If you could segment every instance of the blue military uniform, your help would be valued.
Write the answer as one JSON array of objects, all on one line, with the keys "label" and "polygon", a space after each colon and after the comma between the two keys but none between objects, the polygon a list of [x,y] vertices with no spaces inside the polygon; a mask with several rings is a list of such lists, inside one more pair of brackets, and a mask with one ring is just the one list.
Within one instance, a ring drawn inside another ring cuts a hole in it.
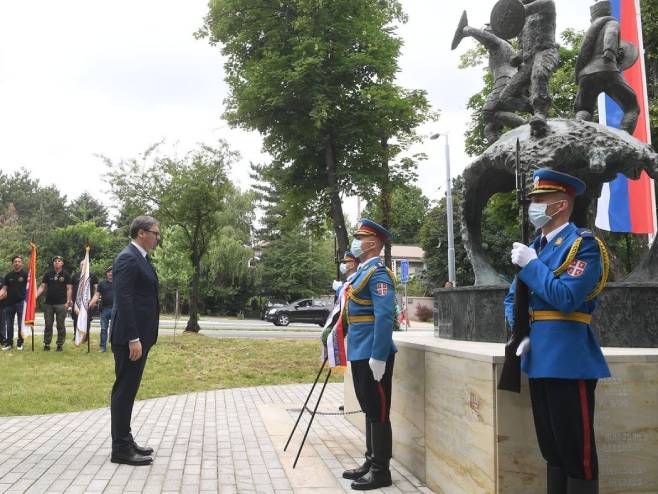
[{"label": "blue military uniform", "polygon": [[[366,413],[366,443],[365,462],[361,467],[343,472],[343,477],[354,480],[351,485],[355,490],[369,490],[392,485],[389,464],[392,454],[392,434],[390,416],[393,366],[396,349],[392,337],[395,320],[395,277],[377,255],[362,262],[350,283],[348,290],[347,318],[348,322],[347,349],[347,358],[350,362],[355,392],[361,408]],[[374,237],[384,242],[390,241],[390,233],[380,225],[369,220],[363,220],[354,235],[357,241],[367,242]],[[376,380],[375,373],[376,368],[385,369],[380,379]],[[357,249],[351,251],[357,254]]]},{"label": "blue military uniform", "polygon": [[375,257],[361,264],[350,284],[347,315],[349,324],[347,355],[349,361],[374,358],[385,362],[391,354],[397,351],[392,338],[395,314],[395,287],[391,275],[379,257]]},{"label": "blue military uniform", "polygon": [[[521,357],[521,368],[528,375],[534,421],[540,450],[547,463],[548,494],[586,494],[598,492],[598,463],[593,427],[596,380],[611,376],[596,336],[591,328],[592,314],[596,306],[596,297],[603,289],[607,280],[608,260],[605,245],[590,231],[569,223],[537,237],[530,245],[537,253],[537,258],[531,260],[519,271],[517,278],[525,283],[529,289],[530,333],[530,350]],[[540,169],[534,173],[534,187],[529,196],[560,192],[574,197],[584,192],[585,184],[575,177],[548,169]],[[516,279],[505,300],[505,316],[510,327],[514,327],[514,301]],[[544,204],[562,201],[564,196],[555,195],[555,200]]]},{"label": "blue military uniform", "polygon": [[[518,277],[529,287],[531,316],[530,351],[522,357],[522,369],[531,378],[595,379],[610,377],[610,372],[596,337],[590,326],[592,314],[596,306],[595,292],[603,278],[603,268],[599,243],[590,230],[580,229],[571,222],[542,249],[539,249],[541,236],[530,245],[538,252],[538,259],[530,263],[518,273]],[[513,317],[515,282],[505,300],[505,314],[510,327],[514,326]],[[564,264],[575,242],[579,242],[574,259]],[[562,267],[560,275],[554,274]]]}]

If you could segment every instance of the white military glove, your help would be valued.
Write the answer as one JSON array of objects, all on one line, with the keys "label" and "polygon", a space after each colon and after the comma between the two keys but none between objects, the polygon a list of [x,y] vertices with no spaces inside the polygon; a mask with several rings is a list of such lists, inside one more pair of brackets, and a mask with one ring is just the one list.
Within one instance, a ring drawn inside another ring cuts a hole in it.
[{"label": "white military glove", "polygon": [[379,382],[382,378],[385,372],[386,362],[372,358],[369,358],[369,365],[372,371],[375,381]]},{"label": "white military glove", "polygon": [[524,337],[524,338],[521,342],[517,348],[516,352],[516,356],[520,357],[529,352],[530,348],[530,341],[529,337]]},{"label": "white military glove", "polygon": [[338,280],[334,280],[332,284],[332,288],[334,291],[338,289],[338,288],[342,286],[342,282]]},{"label": "white military glove", "polygon": [[512,263],[517,265],[522,268],[523,268],[530,262],[538,257],[536,251],[532,248],[518,242],[514,242],[513,247],[511,253],[511,259]]}]

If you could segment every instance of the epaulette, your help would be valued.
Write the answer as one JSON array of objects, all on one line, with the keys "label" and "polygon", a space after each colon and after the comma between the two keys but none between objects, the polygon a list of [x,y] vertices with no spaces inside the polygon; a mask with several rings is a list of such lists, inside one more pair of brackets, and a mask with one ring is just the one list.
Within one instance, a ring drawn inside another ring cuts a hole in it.
[{"label": "epaulette", "polygon": [[594,299],[604,288],[607,282],[609,271],[609,264],[610,266],[609,255],[605,243],[600,239],[594,235],[592,231],[586,228],[580,228],[576,230],[579,236],[572,245],[563,264],[554,271],[554,276],[559,276],[567,270],[576,257],[579,248],[584,238],[592,238],[598,243],[602,265],[602,273],[598,283],[594,290],[587,296],[587,301]]},{"label": "epaulette", "polygon": [[595,234],[589,229],[585,228],[578,228],[576,232],[580,237],[585,238],[596,238]]}]

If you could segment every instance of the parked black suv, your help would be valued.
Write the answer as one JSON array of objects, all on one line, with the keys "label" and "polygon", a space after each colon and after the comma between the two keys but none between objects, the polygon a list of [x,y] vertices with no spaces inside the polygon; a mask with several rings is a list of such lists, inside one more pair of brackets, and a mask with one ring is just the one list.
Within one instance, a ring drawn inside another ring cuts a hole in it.
[{"label": "parked black suv", "polygon": [[322,300],[312,299],[300,299],[286,306],[273,308],[268,311],[265,316],[266,320],[272,322],[278,326],[286,326],[292,322],[297,322],[314,323],[323,326],[331,310],[330,304]]}]

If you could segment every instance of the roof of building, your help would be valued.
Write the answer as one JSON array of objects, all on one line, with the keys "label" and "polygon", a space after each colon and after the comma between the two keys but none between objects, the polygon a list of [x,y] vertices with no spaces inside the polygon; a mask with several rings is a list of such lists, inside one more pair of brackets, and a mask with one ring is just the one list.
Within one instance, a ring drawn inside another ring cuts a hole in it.
[{"label": "roof of building", "polygon": [[[410,261],[422,261],[424,258],[424,250],[420,246],[412,245],[399,245],[393,244],[391,247],[391,252],[392,258],[397,259],[406,259]],[[382,250],[381,256],[385,255],[383,250]]]}]

